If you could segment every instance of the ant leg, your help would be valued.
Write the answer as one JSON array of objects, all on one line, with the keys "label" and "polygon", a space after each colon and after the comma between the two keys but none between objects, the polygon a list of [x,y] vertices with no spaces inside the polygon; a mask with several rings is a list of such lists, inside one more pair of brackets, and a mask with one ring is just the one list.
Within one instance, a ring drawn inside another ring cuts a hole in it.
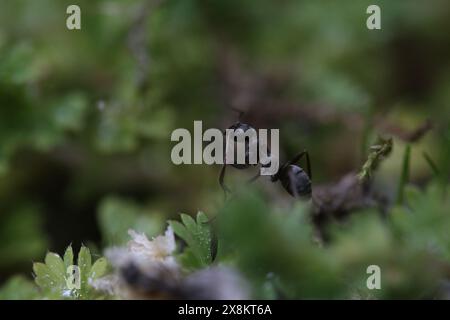
[{"label": "ant leg", "polygon": [[298,154],[291,160],[286,163],[289,165],[297,162],[300,161],[303,156],[306,156],[307,174],[312,181],[312,175],[309,153],[305,150]]},{"label": "ant leg", "polygon": [[255,181],[261,176],[259,172],[256,174],[256,175],[247,181],[247,184],[253,183]]},{"label": "ant leg", "polygon": [[225,195],[225,199],[227,197],[227,193],[231,193],[231,190],[225,185],[224,180],[226,168],[226,164],[224,164],[221,170],[219,178],[219,183],[223,190]]},{"label": "ant leg", "polygon": [[309,154],[306,150],[305,152],[306,157],[307,171],[308,175],[310,179],[311,181],[312,179],[312,173]]}]

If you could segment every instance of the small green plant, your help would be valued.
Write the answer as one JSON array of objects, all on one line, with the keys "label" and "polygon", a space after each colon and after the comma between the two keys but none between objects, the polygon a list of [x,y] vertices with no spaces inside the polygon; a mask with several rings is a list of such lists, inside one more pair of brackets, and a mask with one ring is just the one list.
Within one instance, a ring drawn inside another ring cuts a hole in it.
[{"label": "small green plant", "polygon": [[33,264],[33,270],[35,277],[35,281],[40,289],[43,296],[50,299],[94,299],[102,297],[90,285],[91,281],[99,278],[105,275],[108,269],[108,264],[105,258],[101,257],[93,263],[91,254],[89,248],[82,246],[78,254],[77,261],[77,265],[74,265],[74,255],[71,245],[66,250],[62,259],[58,254],[51,252],[47,253],[44,263],[37,262]]},{"label": "small green plant", "polygon": [[392,150],[393,146],[393,142],[392,138],[384,139],[379,136],[377,142],[371,146],[369,154],[367,160],[362,167],[362,168],[358,175],[359,179],[363,182],[368,180],[372,177],[373,173],[378,167],[382,160],[390,154]]},{"label": "small green plant", "polygon": [[[169,297],[179,292],[192,294],[196,297],[222,297],[225,292],[238,292],[240,297],[246,297],[251,287],[251,297],[268,299],[285,298],[356,298],[360,299],[423,298],[443,298],[447,293],[440,286],[450,279],[450,241],[447,233],[450,228],[450,203],[447,195],[443,195],[439,180],[432,181],[422,190],[409,184],[409,160],[412,148],[408,146],[405,151],[399,189],[403,201],[393,201],[382,219],[376,207],[356,207],[343,223],[330,223],[329,242],[314,242],[315,230],[311,221],[311,203],[297,202],[291,207],[277,207],[261,194],[250,189],[241,192],[217,212],[217,219],[212,220],[201,211],[194,217],[180,213],[180,221],[170,220],[164,235],[155,236],[156,230],[162,228],[159,220],[142,219],[142,208],[118,200],[108,201],[102,208],[100,218],[105,237],[113,243],[119,240],[120,246],[105,251],[106,258],[101,257],[94,262],[89,249],[82,245],[75,262],[73,250],[69,245],[62,258],[57,253],[48,252],[43,263],[33,263],[35,284],[22,277],[12,278],[0,291],[0,297],[7,299],[104,299]],[[360,172],[358,183],[370,182],[379,164],[392,150],[392,139],[378,141]],[[374,291],[367,287],[367,268],[372,265],[378,266],[382,274],[381,288]],[[127,283],[122,274],[130,269],[145,281],[136,288],[136,283]],[[127,238],[125,228],[140,227],[139,231],[129,229]],[[158,292],[161,287],[177,290]],[[232,281],[229,279],[240,279],[242,274],[245,281]],[[128,213],[119,214],[121,210]]]},{"label": "small green plant", "polygon": [[191,216],[184,214],[180,214],[182,223],[175,221],[170,221],[169,223],[176,235],[186,242],[187,246],[179,256],[179,259],[182,265],[188,269],[196,269],[208,266],[212,261],[212,254],[211,249],[212,241],[211,237],[212,237],[209,220],[207,216],[202,212],[198,212],[197,216],[195,221]]},{"label": "small green plant", "polygon": [[41,297],[41,295],[37,287],[32,281],[21,275],[17,275],[10,278],[3,286],[0,290],[0,300],[26,300],[37,299]]}]

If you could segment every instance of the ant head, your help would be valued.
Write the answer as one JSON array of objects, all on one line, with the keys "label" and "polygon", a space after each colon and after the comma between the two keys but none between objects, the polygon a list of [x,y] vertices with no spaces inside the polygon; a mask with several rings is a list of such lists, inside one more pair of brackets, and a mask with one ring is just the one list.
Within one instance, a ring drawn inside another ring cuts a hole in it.
[{"label": "ant head", "polygon": [[238,121],[238,122],[229,127],[228,129],[237,130],[239,129],[245,132],[250,129],[252,129],[254,128],[249,125],[244,123],[242,123]]}]

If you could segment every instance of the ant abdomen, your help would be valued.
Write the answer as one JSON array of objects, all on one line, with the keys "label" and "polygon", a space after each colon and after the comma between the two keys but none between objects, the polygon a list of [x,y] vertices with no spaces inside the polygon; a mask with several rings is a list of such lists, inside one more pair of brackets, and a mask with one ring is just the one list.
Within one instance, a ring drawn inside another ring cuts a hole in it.
[{"label": "ant abdomen", "polygon": [[288,165],[284,170],[281,177],[279,178],[282,184],[285,189],[291,196],[296,197],[304,197],[310,198],[312,190],[311,187],[311,182],[310,178],[306,172],[298,166],[294,165]]}]

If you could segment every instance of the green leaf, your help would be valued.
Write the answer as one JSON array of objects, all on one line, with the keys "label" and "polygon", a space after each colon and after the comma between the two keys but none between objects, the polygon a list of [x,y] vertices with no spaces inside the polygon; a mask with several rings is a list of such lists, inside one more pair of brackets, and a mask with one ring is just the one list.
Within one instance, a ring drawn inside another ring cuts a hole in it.
[{"label": "green leaf", "polygon": [[66,250],[63,258],[65,269],[65,270],[74,263],[73,260],[74,255],[73,254],[73,250],[71,245],[69,245]]},{"label": "green leaf", "polygon": [[80,271],[81,272],[87,275],[91,268],[91,256],[89,248],[82,246],[80,249],[78,256],[78,260],[77,260]]},{"label": "green leaf", "polygon": [[212,239],[211,231],[208,217],[202,212],[197,213],[197,237],[199,245],[201,250],[202,258],[205,264],[210,264],[212,261],[211,245],[212,243],[211,237]]},{"label": "green leaf", "polygon": [[183,224],[177,221],[170,221],[169,223],[176,235],[177,235],[186,242],[187,247],[179,258],[181,263],[188,269],[204,267],[208,265],[212,262],[211,243],[211,234],[210,227],[208,223],[209,219],[204,213],[199,212],[195,221],[191,216],[185,214],[181,214],[181,219]]},{"label": "green leaf", "polygon": [[91,269],[89,274],[89,278],[94,279],[100,278],[101,277],[106,274],[108,268],[108,264],[106,258],[103,257],[96,260]]},{"label": "green leaf", "polygon": [[190,216],[186,214],[181,214],[181,220],[188,230],[190,232],[194,234],[196,233],[197,226],[195,220]]},{"label": "green leaf", "polygon": [[59,255],[55,253],[50,252],[46,255],[45,262],[45,263],[49,269],[52,275],[52,276],[58,283],[59,284],[63,285],[65,281],[65,267],[63,261]]},{"label": "green leaf", "polygon": [[50,269],[46,264],[42,263],[34,263],[33,266],[33,271],[35,275],[35,281],[38,286],[43,290],[46,291],[50,291],[54,290],[55,286],[55,279],[53,279]]},{"label": "green leaf", "polygon": [[197,220],[197,224],[201,226],[203,225],[201,224],[205,224],[209,223],[210,219],[207,216],[207,215],[200,211],[200,213],[199,211],[196,218]]},{"label": "green leaf", "polygon": [[82,298],[86,298],[87,293],[88,289],[88,281],[91,268],[91,256],[89,248],[82,246],[80,249],[78,256],[78,266],[80,270],[81,287],[80,292],[81,290],[81,296]]},{"label": "green leaf", "polygon": [[101,234],[106,246],[122,245],[127,243],[129,239],[127,231],[130,229],[143,233],[150,237],[157,236],[163,230],[164,222],[162,217],[156,212],[150,212],[141,207],[134,202],[113,197],[109,197],[102,201],[99,209],[98,218]]},{"label": "green leaf", "polygon": [[179,236],[181,238],[186,242],[191,242],[191,237],[188,231],[184,225],[177,221],[169,221],[169,224],[172,228],[175,234]]},{"label": "green leaf", "polygon": [[66,279],[67,275],[67,267],[74,265],[73,248],[70,246],[66,249],[63,260],[58,254],[50,252],[45,256],[45,263],[34,263],[33,268],[36,284],[42,289],[43,297],[49,299],[93,299],[105,297],[100,292],[96,292],[89,284],[89,279],[96,279],[105,275],[108,270],[108,265],[107,261],[104,257],[98,258],[92,266],[92,257],[89,248],[82,246],[78,254],[78,264],[80,280],[80,288],[69,288]]},{"label": "green leaf", "polygon": [[0,290],[0,300],[29,300],[38,298],[38,294],[37,287],[29,280],[22,276],[14,276],[5,283]]},{"label": "green leaf", "polygon": [[204,267],[201,262],[191,248],[188,247],[184,249],[183,253],[178,256],[178,260],[181,265],[188,270],[192,270],[199,269],[203,267]]}]

